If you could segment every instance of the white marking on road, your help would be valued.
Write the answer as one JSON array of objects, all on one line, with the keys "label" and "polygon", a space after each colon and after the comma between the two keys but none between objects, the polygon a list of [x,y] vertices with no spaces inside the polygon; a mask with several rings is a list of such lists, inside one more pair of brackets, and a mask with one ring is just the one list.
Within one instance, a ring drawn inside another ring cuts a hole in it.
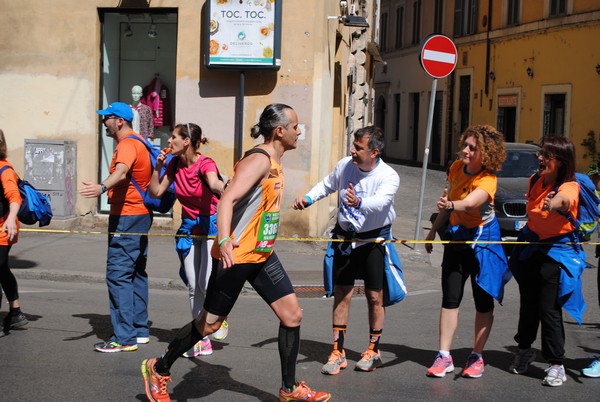
[{"label": "white marking on road", "polygon": [[440,290],[427,290],[411,291],[409,290],[407,294],[407,296],[411,296],[424,294],[440,292]]},{"label": "white marking on road", "polygon": [[30,294],[37,293],[75,293],[79,291],[73,290],[66,290],[46,289],[35,289],[25,290],[19,289],[19,293],[32,293]]}]

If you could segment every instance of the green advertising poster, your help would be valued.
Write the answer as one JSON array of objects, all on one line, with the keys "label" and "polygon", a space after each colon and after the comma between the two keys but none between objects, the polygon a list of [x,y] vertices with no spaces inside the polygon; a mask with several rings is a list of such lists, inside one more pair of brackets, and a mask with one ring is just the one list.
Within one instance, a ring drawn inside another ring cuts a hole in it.
[{"label": "green advertising poster", "polygon": [[205,34],[205,58],[207,67],[212,68],[247,69],[280,69],[281,7],[282,0],[211,0],[207,3],[208,7]]}]

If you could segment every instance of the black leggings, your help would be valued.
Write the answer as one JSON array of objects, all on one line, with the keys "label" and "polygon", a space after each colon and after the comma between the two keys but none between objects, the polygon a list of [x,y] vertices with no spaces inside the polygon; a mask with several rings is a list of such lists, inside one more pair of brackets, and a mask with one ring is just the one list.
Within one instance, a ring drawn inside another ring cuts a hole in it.
[{"label": "black leggings", "polygon": [[472,247],[461,245],[445,245],[444,254],[442,264],[442,288],[443,294],[442,307],[448,309],[455,309],[459,307],[463,297],[465,281],[470,277],[472,289],[476,310],[481,313],[486,313],[491,312],[494,308],[494,302],[493,297],[484,290],[477,284],[475,279],[481,269]]},{"label": "black leggings", "polygon": [[11,246],[1,245],[0,248],[0,284],[9,302],[12,302],[19,299],[18,291],[18,287],[16,279],[10,269],[8,263],[8,256]]},{"label": "black leggings", "polygon": [[519,285],[520,297],[520,310],[517,335],[515,337],[520,349],[528,349],[535,340],[541,322],[541,340],[543,357],[552,364],[562,364],[564,357],[565,334],[562,316],[562,307],[559,302],[558,298],[561,270],[560,264],[539,252],[532,257],[519,263],[518,275],[514,275]]}]

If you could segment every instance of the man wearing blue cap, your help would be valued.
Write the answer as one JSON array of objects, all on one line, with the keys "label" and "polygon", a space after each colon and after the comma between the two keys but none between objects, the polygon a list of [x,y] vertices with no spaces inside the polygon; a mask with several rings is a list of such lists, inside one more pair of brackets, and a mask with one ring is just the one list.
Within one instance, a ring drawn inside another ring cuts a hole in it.
[{"label": "man wearing blue cap", "polygon": [[148,282],[146,267],[148,239],[147,235],[152,223],[152,214],[144,204],[140,192],[132,185],[134,179],[144,192],[150,181],[152,170],[149,154],[144,144],[133,137],[143,138],[131,128],[133,113],[129,105],[119,102],[114,102],[105,109],[97,111],[107,131],[107,135],[117,141],[109,170],[110,175],[100,183],[83,182],[83,187],[78,193],[87,198],[95,198],[108,191],[110,207],[106,279],[109,292],[111,320],[114,332],[109,341],[97,343],[94,347],[96,351],[108,353],[138,350],[137,343],[149,343],[148,310]]}]

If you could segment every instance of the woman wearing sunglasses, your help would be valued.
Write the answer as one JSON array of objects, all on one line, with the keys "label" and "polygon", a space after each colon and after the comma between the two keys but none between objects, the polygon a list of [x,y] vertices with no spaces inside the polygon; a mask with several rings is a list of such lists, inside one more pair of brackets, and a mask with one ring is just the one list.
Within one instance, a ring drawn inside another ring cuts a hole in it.
[{"label": "woman wearing sunglasses", "polygon": [[575,228],[565,216],[569,213],[576,217],[579,200],[579,185],[575,179],[575,150],[571,141],[564,137],[545,137],[538,155],[539,169],[530,179],[527,206],[528,222],[519,234],[519,240],[531,243],[515,246],[509,261],[510,267],[519,285],[520,297],[520,309],[517,333],[515,337],[519,348],[509,369],[511,373],[522,374],[528,370],[529,364],[535,360],[536,355],[531,346],[536,339],[538,328],[541,323],[541,335],[542,355],[549,363],[542,384],[553,387],[561,386],[566,379],[563,363],[564,357],[565,334],[562,318],[562,307],[580,323],[585,306],[581,290],[581,275],[586,265],[584,252],[578,241]]}]

